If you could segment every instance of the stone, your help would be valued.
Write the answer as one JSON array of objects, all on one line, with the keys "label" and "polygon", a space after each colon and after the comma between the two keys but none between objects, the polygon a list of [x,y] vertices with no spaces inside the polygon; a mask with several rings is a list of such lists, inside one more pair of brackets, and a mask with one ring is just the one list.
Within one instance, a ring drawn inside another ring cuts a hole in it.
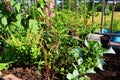
[{"label": "stone", "polygon": [[12,74],[9,74],[5,76],[2,78],[5,80],[21,80]]}]

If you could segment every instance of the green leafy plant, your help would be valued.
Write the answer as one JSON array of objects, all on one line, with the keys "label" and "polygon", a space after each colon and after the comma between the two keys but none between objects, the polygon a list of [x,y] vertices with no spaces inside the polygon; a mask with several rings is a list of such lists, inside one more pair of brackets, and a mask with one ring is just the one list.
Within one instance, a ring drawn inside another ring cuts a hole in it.
[{"label": "green leafy plant", "polygon": [[[70,66],[75,62],[74,58],[70,55],[69,55],[71,50],[77,47],[82,46],[83,46],[82,40],[84,40],[86,38],[87,34],[94,31],[96,27],[96,25],[95,25],[88,27],[84,27],[84,23],[80,22],[78,22],[80,17],[79,15],[79,18],[76,18],[75,14],[71,12],[64,10],[65,11],[56,12],[56,16],[52,19],[51,20],[52,24],[53,25],[47,28],[46,29],[44,37],[45,42],[43,42],[45,47],[44,47],[47,53],[49,53],[46,55],[52,57],[50,58],[47,57],[47,61],[49,66],[49,69],[56,70],[54,71],[59,72],[64,75],[70,71],[74,70],[74,66],[70,67],[68,66]],[[73,36],[69,34],[69,31],[73,29],[73,30],[75,29],[78,33],[79,40],[78,38],[78,40],[71,37]],[[71,16],[71,17],[68,16],[72,15]]]},{"label": "green leafy plant", "polygon": [[[67,78],[70,80],[80,80],[78,79],[82,80],[80,78],[84,76],[84,77],[87,78],[89,77],[85,77],[86,74],[89,73],[95,73],[94,68],[97,67],[101,69],[102,70],[104,70],[102,64],[103,66],[104,62],[102,58],[103,56],[103,49],[100,43],[98,43],[94,41],[89,42],[89,44],[86,40],[85,43],[86,47],[82,48],[78,48],[74,49],[71,51],[71,55],[73,55],[74,59],[75,57],[76,63],[73,63],[74,68],[75,66],[75,71],[74,69],[73,74],[69,73],[67,74]],[[74,73],[75,72],[78,74],[74,75]],[[86,80],[88,79],[86,79],[84,79]],[[70,76],[71,75],[73,76]]]},{"label": "green leafy plant", "polygon": [[[29,9],[25,9],[27,10],[23,12],[20,11],[23,9],[23,3],[17,2],[13,0],[11,0],[10,3],[11,8],[10,10],[6,9],[6,5],[7,6],[4,2],[0,3],[2,7],[0,7],[0,39],[4,40],[7,44],[4,49],[4,51],[0,56],[0,61],[1,65],[0,70],[5,69],[7,69],[13,65],[13,64],[18,65],[22,64],[27,66],[38,65],[43,65],[43,57],[41,55],[41,49],[42,39],[43,29],[41,27],[42,23],[43,25],[44,23],[43,21],[39,21],[39,19],[42,15],[42,11],[40,10],[41,5],[39,8],[35,5],[31,5],[31,8]],[[33,9],[34,9],[35,13],[33,13],[34,15],[28,13],[26,12],[32,9]],[[41,2],[37,3],[40,4],[40,3]],[[37,15],[37,19],[36,17]],[[40,69],[40,66],[39,67]]]},{"label": "green leafy plant", "polygon": [[[22,63],[23,65],[27,65],[30,66],[35,64],[39,64],[37,63],[41,60],[39,59],[42,59],[40,55],[41,55],[40,49],[42,48],[40,47],[41,45],[42,40],[41,40],[43,32],[43,30],[38,27],[38,23],[37,25],[35,20],[30,20],[31,23],[29,23],[30,25],[29,30],[28,28],[26,33],[25,34],[25,30],[17,30],[20,32],[14,32],[14,33],[9,30],[8,29],[9,33],[9,36],[5,38],[1,37],[7,42],[7,45],[6,45],[4,53],[1,56],[1,62],[8,62],[12,61],[14,64],[19,65]],[[34,26],[34,30],[33,28]],[[33,24],[35,25],[32,25]]]},{"label": "green leafy plant", "polygon": [[[43,0],[39,0],[38,5],[34,5],[29,9],[25,9],[25,12],[21,12],[21,8],[22,10],[24,8],[20,6],[24,5],[19,3],[14,7],[15,1],[11,4],[15,12],[14,11],[10,11],[10,16],[6,14],[8,13],[3,14],[2,12],[3,12],[1,8],[0,9],[1,10],[0,15],[2,15],[0,19],[0,25],[2,29],[1,32],[5,34],[3,35],[2,33],[1,37],[3,40],[7,42],[7,44],[5,47],[5,51],[0,56],[0,70],[4,69],[8,69],[10,67],[14,64],[18,65],[22,64],[28,66],[37,65],[39,69],[45,68],[46,74],[47,79],[52,79],[54,78],[55,72],[57,72],[63,75],[65,77],[62,79],[65,79],[66,74],[73,71],[72,78],[77,78],[80,76],[85,74],[87,70],[92,69],[94,65],[95,67],[97,64],[90,63],[90,61],[97,61],[96,56],[100,57],[98,56],[101,55],[95,54],[100,52],[99,48],[94,48],[100,46],[96,45],[92,45],[95,43],[91,43],[89,46],[79,45],[86,37],[87,33],[93,32],[96,27],[95,25],[91,25],[90,27],[86,26],[81,20],[82,15],[77,15],[77,17],[75,12],[71,12],[66,10],[55,12],[56,13],[55,17],[49,19],[47,16],[52,25],[48,26],[45,24],[46,16],[43,14],[42,9],[45,4]],[[79,33],[78,34],[77,39],[72,37],[75,37],[69,33],[70,30],[74,30]],[[83,48],[80,48],[81,49],[79,50],[83,52],[76,52],[77,49],[78,51],[79,46]],[[76,75],[76,73],[80,73],[82,75]],[[86,64],[87,66],[85,69],[83,68]],[[51,74],[50,70],[54,72]],[[32,13],[32,10],[34,10],[34,13]],[[6,33],[2,32],[2,31],[6,31]],[[80,55],[83,53],[82,57]],[[41,17],[42,18],[44,19],[42,21]],[[11,19],[10,23],[9,19]],[[81,61],[85,61],[85,63],[83,62]],[[11,15],[12,13],[13,17]],[[90,58],[93,57],[93,59]],[[52,78],[51,77],[52,74]]]}]

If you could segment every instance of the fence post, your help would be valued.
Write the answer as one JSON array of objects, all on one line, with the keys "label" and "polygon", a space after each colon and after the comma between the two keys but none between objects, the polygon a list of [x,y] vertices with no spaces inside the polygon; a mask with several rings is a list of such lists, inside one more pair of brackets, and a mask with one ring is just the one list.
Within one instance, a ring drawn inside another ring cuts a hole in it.
[{"label": "fence post", "polygon": [[54,0],[55,4],[55,9],[57,12],[57,0]]},{"label": "fence post", "polygon": [[84,22],[86,25],[86,0],[84,0]]},{"label": "fence post", "polygon": [[62,11],[64,8],[64,0],[62,0]]},{"label": "fence post", "polygon": [[116,4],[115,0],[113,0],[112,7],[112,12],[111,21],[110,30],[110,34],[111,36],[113,25],[114,21],[113,20],[114,16],[115,4]]},{"label": "fence post", "polygon": [[105,0],[105,4],[104,15],[104,26],[106,26],[106,11],[107,13],[106,9],[108,1],[106,0]]},{"label": "fence post", "polygon": [[71,5],[70,7],[71,2],[72,1],[68,0],[68,9],[71,10]]},{"label": "fence post", "polygon": [[102,33],[102,31],[104,19],[103,16],[104,18],[104,8],[105,0],[102,0],[102,5],[101,18],[101,22],[100,33]]},{"label": "fence post", "polygon": [[78,7],[79,3],[78,5],[78,0],[75,0],[76,10],[76,15],[78,12]]},{"label": "fence post", "polygon": [[95,5],[94,0],[92,0],[92,24],[94,24],[94,7]]}]

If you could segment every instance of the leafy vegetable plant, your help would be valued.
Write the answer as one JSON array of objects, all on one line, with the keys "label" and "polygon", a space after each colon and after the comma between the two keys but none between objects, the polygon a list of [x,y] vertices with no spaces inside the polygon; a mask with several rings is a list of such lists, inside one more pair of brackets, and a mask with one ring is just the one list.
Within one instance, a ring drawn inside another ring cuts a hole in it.
[{"label": "leafy vegetable plant", "polygon": [[[73,65],[75,69],[73,72],[73,74],[69,73],[67,74],[67,78],[70,80],[81,80],[80,77],[81,79],[84,75],[84,77],[85,78],[89,78],[85,76],[87,73],[95,73],[94,68],[97,67],[101,69],[102,70],[104,70],[102,64],[103,66],[104,62],[102,58],[103,56],[103,49],[100,43],[98,43],[94,41],[89,42],[89,44],[86,40],[85,43],[86,46],[82,48],[78,48],[74,49],[71,51],[71,56],[72,54],[75,59],[76,61],[77,62],[73,63]],[[77,74],[74,74],[75,73]],[[88,79],[85,79],[86,80]]]}]

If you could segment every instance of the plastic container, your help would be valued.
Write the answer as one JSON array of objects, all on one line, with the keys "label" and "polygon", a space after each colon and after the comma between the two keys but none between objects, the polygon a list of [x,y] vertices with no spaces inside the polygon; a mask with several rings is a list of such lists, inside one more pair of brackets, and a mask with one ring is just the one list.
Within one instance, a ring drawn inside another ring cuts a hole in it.
[{"label": "plastic container", "polygon": [[[112,42],[120,42],[120,36],[112,36],[111,39]],[[116,32],[113,33],[115,34],[120,34],[120,31],[116,31]]]},{"label": "plastic container", "polygon": [[116,36],[113,36],[111,39],[112,42],[120,42],[120,37]]},{"label": "plastic container", "polygon": [[103,32],[104,33],[108,33],[111,32],[107,29],[104,29]]}]

